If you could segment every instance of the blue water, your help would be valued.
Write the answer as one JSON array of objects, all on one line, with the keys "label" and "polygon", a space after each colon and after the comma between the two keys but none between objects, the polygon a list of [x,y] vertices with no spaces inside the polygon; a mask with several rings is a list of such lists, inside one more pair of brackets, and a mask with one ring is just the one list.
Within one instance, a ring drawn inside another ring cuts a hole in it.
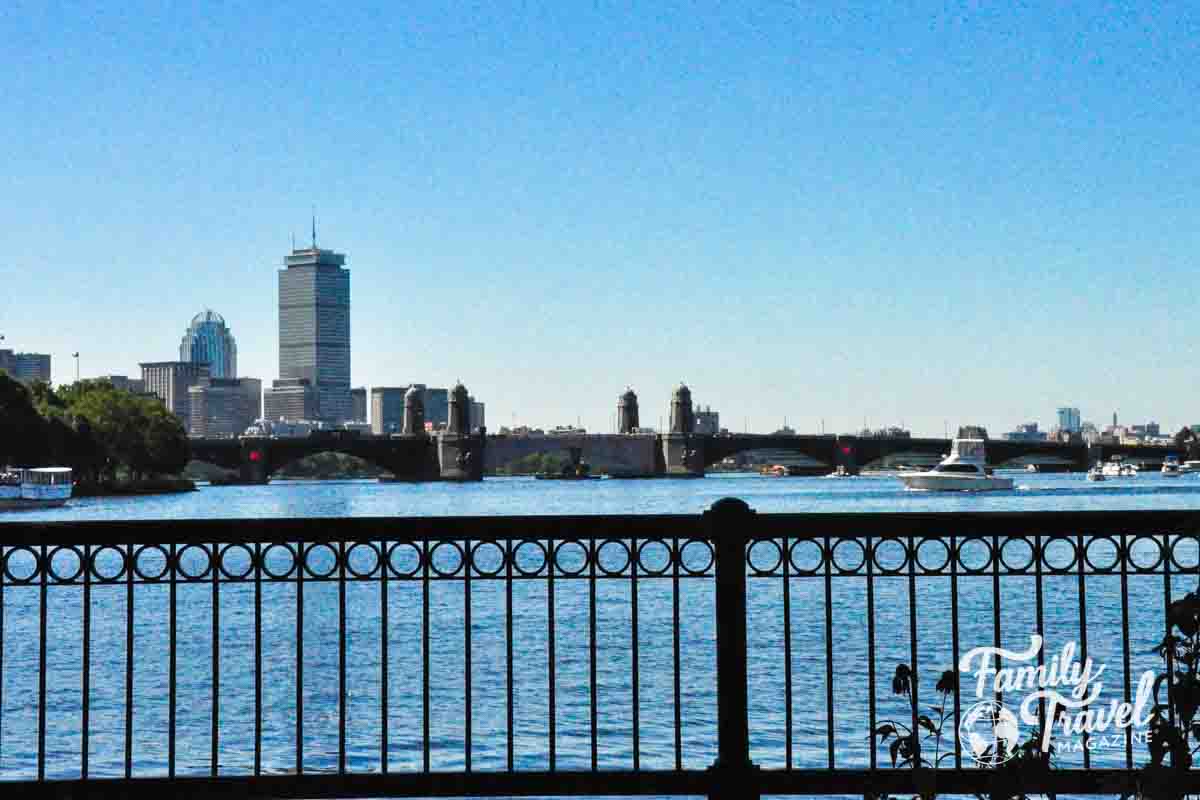
[{"label": "blue water", "polygon": [[[755,476],[715,476],[700,480],[545,482],[514,478],[465,485],[289,482],[262,487],[209,487],[184,495],[131,499],[78,499],[65,509],[6,515],[3,520],[56,519],[628,513],[696,513],[733,494],[761,512],[1200,509],[1200,475],[1169,480],[1153,475],[1090,485],[1081,476],[1016,473],[1017,490],[979,495],[908,493],[891,477],[772,479]],[[0,779],[35,775],[37,743],[38,590],[8,585],[3,591],[3,696],[0,708]],[[638,578],[639,754],[642,768],[673,768],[676,756],[671,579]],[[461,770],[465,762],[465,592],[461,581],[434,581],[430,593],[430,769]],[[602,769],[633,767],[631,586],[628,580],[599,581],[596,586],[598,763]],[[584,770],[592,765],[588,580],[555,579],[556,767]],[[791,578],[793,766],[822,767],[829,762],[824,578]],[[422,588],[419,582],[388,582],[388,767],[394,771],[423,769]],[[505,582],[471,580],[471,742],[473,769],[504,769],[506,762]],[[519,770],[549,767],[547,589],[544,579],[513,582],[514,757]],[[177,773],[207,775],[211,749],[212,585],[192,584],[178,587]],[[683,767],[705,768],[715,757],[714,599],[711,579],[680,580],[680,733]],[[124,585],[92,589],[90,772],[94,776],[123,774],[126,591]],[[865,580],[839,577],[832,591],[834,753],[838,766],[869,765]],[[135,589],[133,749],[136,775],[165,774],[167,766],[168,588],[141,584]],[[337,585],[304,584],[303,702],[305,771],[336,770],[338,745]],[[222,774],[253,770],[253,586],[220,585],[219,763]],[[380,769],[381,596],[378,582],[347,586],[347,763],[352,772]],[[785,733],[783,580],[750,581],[750,694],[753,760],[766,767],[785,766]],[[78,587],[53,587],[49,593],[47,761],[49,776],[80,775],[80,681],[82,596]],[[264,583],[263,768],[271,773],[295,771],[296,584]],[[908,717],[906,701],[887,691],[894,666],[910,660],[908,577],[875,579],[877,719]],[[1105,697],[1119,697],[1122,680],[1119,578],[1094,574],[1086,579],[1087,638],[1092,659],[1105,666]],[[949,579],[919,578],[917,638],[923,706],[936,700],[931,685],[951,663]],[[1160,666],[1150,651],[1162,632],[1162,576],[1130,578],[1132,675]],[[1046,576],[1044,610],[1049,654],[1080,635],[1078,576]],[[960,650],[992,642],[992,577],[960,577]],[[1035,628],[1032,576],[1002,578],[1002,636],[1005,644],[1024,645]],[[1092,753],[1093,765],[1123,766],[1124,748]],[[1195,569],[1173,579],[1173,594],[1196,589]],[[1189,566],[1197,562],[1194,542],[1184,542],[1176,556]],[[1081,754],[1062,756],[1064,766],[1082,765]]]}]

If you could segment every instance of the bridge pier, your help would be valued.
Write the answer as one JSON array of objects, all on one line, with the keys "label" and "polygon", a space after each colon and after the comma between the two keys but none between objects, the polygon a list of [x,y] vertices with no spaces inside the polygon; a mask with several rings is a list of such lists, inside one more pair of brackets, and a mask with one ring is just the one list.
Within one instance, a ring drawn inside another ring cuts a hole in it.
[{"label": "bridge pier", "polygon": [[668,477],[705,477],[705,462],[704,453],[706,436],[689,433],[669,433],[661,436],[664,474]]},{"label": "bridge pier", "polygon": [[239,466],[239,482],[247,484],[265,484],[269,482],[270,467],[269,460],[269,440],[258,438],[244,438],[240,440],[241,456]]},{"label": "bridge pier", "polygon": [[482,481],[485,461],[486,430],[481,427],[478,434],[472,435],[470,428],[469,394],[461,383],[457,383],[450,393],[447,429],[438,436],[438,457],[441,479],[451,481]]}]

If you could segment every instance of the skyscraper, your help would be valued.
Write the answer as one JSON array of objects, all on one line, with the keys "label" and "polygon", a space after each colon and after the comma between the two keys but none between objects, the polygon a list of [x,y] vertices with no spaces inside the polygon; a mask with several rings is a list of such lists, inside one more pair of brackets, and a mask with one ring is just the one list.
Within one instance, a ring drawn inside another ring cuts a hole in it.
[{"label": "skyscraper", "polygon": [[311,248],[295,250],[285,258],[285,268],[279,271],[279,376],[281,381],[305,379],[311,382],[316,394],[318,417],[330,421],[349,420],[353,414],[350,386],[350,321],[349,270],[344,268],[345,255],[316,247],[315,227]]},{"label": "skyscraper", "polygon": [[180,345],[180,361],[199,364],[206,363],[210,368],[210,376],[214,378],[237,378],[237,350],[235,341],[223,318],[214,311],[206,309],[193,317]]},{"label": "skyscraper", "polygon": [[198,364],[191,362],[145,362],[140,364],[145,391],[157,395],[163,402],[167,409],[179,417],[186,427],[190,427],[190,399],[188,391],[190,387],[209,377],[209,368],[207,364]]},{"label": "skyscraper", "polygon": [[1072,433],[1078,433],[1081,429],[1081,418],[1079,409],[1072,407],[1061,407],[1057,409],[1058,427],[1061,431]]}]

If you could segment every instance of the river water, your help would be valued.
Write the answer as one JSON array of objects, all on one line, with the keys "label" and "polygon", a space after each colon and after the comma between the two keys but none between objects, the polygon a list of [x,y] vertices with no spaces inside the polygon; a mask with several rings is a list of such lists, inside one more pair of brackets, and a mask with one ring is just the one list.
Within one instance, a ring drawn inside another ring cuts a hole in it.
[{"label": "river water", "polygon": [[[911,493],[890,475],[834,479],[717,475],[702,479],[563,482],[501,477],[473,484],[382,484],[371,481],[274,483],[268,486],[206,487],[189,494],[141,498],[80,498],[60,510],[5,514],[3,523],[38,520],[652,513],[698,513],[727,495],[740,497],[760,512],[843,512],[1200,509],[1200,475],[1166,479],[1154,474],[1090,484],[1080,474],[1021,474],[1015,490],[977,495]],[[833,657],[834,756],[839,767],[869,765],[865,580],[837,579],[828,598],[823,579],[789,580],[794,766],[823,767],[829,763],[825,602],[830,602]],[[3,589],[3,664],[0,670],[0,780],[35,775],[37,746],[38,590],[10,585]],[[639,760],[642,768],[672,768],[676,758],[671,579],[638,579]],[[633,761],[632,606],[629,580],[599,581],[596,591],[598,760],[601,768],[630,768]],[[478,580],[471,587],[472,768],[503,769],[507,760],[505,582]],[[561,770],[590,768],[589,582],[556,580],[553,605],[555,622],[556,766]],[[388,588],[388,760],[391,771],[422,769],[422,583],[395,581]],[[549,767],[547,587],[542,579],[513,584],[515,763],[520,770]],[[462,770],[465,759],[463,582],[439,581],[430,589],[430,767]],[[716,757],[712,580],[680,580],[680,736],[682,766],[704,768]],[[178,773],[207,774],[211,749],[212,584],[193,584],[178,587]],[[125,586],[94,587],[92,607],[90,774],[121,775],[124,755]],[[313,583],[304,589],[304,770],[335,770],[338,744],[337,586]],[[253,767],[253,586],[221,585],[219,760],[222,773],[244,774]],[[378,582],[361,582],[347,586],[348,766],[354,772],[380,769],[381,596]],[[167,677],[166,586],[146,584],[135,589],[133,751],[136,775],[166,773]],[[751,721],[754,760],[767,768],[785,764],[783,580],[750,581]],[[47,774],[69,778],[80,774],[80,684],[82,595],[77,586],[49,591]],[[296,584],[266,583],[263,592],[264,678],[263,766],[270,773],[295,770]],[[910,661],[909,589],[906,576],[875,579],[877,719],[907,718],[907,700],[893,696],[888,685],[895,664]],[[1119,578],[1096,574],[1086,579],[1087,639],[1091,658],[1105,667],[1104,698],[1119,697],[1123,678]],[[918,662],[924,705],[938,701],[932,683],[952,662],[949,580],[939,577],[919,580]],[[1161,664],[1150,652],[1163,630],[1163,578],[1149,575],[1129,578],[1131,679]],[[1078,575],[1045,578],[1046,658],[1080,636]],[[960,650],[993,642],[991,577],[960,578]],[[1001,583],[1002,640],[1012,647],[1025,646],[1036,625],[1032,576],[1006,576]],[[1093,765],[1122,766],[1124,745],[1092,751]],[[1196,589],[1195,569],[1172,579],[1173,594]],[[1198,560],[1193,541],[1176,554],[1188,566]],[[1065,767],[1082,764],[1080,752],[1058,756]]]}]

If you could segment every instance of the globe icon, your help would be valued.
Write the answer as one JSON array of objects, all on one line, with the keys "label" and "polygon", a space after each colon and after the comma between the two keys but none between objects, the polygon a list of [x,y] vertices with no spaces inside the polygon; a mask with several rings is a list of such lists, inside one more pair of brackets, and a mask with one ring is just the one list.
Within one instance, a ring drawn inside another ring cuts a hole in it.
[{"label": "globe icon", "polygon": [[1016,754],[1020,731],[1017,716],[1000,703],[987,699],[975,704],[966,711],[959,726],[959,736],[968,755],[980,765],[993,766],[1006,762]]}]

